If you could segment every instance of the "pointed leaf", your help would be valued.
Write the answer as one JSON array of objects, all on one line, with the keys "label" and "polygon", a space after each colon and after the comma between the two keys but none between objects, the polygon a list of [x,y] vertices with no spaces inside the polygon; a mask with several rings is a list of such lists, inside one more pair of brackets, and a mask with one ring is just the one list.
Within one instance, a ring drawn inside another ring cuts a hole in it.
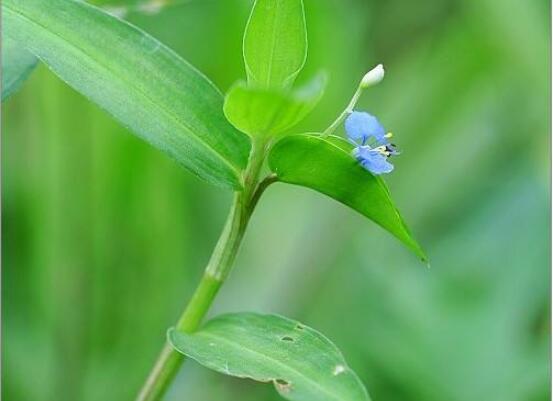
[{"label": "pointed leaf", "polygon": [[2,77],[1,85],[2,83],[1,98],[3,102],[6,99],[13,93],[18,90],[23,83],[28,77],[35,67],[38,61],[34,55],[29,52],[17,42],[2,34],[2,69],[1,73]]},{"label": "pointed leaf", "polygon": [[304,66],[307,55],[307,37],[304,10],[302,0],[256,0],[246,27],[243,44],[244,58],[249,85],[265,88],[284,88],[291,87],[296,77]]},{"label": "pointed leaf", "polygon": [[228,375],[265,382],[273,382],[276,388],[284,398],[295,401],[370,401],[367,392],[359,378],[347,365],[342,355],[335,345],[320,333],[293,320],[276,315],[265,315],[253,313],[239,313],[219,316],[209,322],[200,330],[190,335],[171,329],[168,334],[169,341],[177,350],[209,368]]},{"label": "pointed leaf", "polygon": [[218,185],[229,187],[241,187],[241,172],[246,164],[250,146],[247,136],[237,131],[227,122],[222,111],[223,101],[221,94],[207,78],[160,42],[133,26],[83,2],[69,0],[3,0],[2,5],[2,17],[6,35],[21,43],[45,63],[67,83],[106,110],[140,137],[171,156],[201,178]]},{"label": "pointed leaf", "polygon": [[291,92],[273,89],[260,89],[249,86],[244,82],[239,82],[232,87],[225,98],[224,111],[227,118],[236,128],[252,136],[271,136],[280,134],[303,120],[316,106],[323,94],[326,82],[325,74],[320,74],[305,86]]},{"label": "pointed leaf", "polygon": [[387,187],[382,178],[374,176],[358,164],[351,154],[352,146],[342,138],[332,136],[324,138],[317,134],[303,134],[285,137],[275,144],[269,155],[269,165],[280,181],[307,187],[329,196],[361,213],[394,235],[419,257],[426,262],[426,255],[410,233],[399,212],[394,205]]}]

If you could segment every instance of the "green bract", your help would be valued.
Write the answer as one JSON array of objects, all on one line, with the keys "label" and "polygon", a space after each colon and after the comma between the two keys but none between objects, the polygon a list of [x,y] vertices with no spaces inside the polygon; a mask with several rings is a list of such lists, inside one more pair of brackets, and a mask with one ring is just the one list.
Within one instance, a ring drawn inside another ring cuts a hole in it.
[{"label": "green bract", "polygon": [[307,116],[313,109],[319,101],[323,94],[327,77],[323,74],[319,74],[306,85],[293,91],[274,89],[262,89],[249,86],[241,80],[231,88],[225,97],[224,112],[226,117],[236,128],[252,136],[272,136],[280,134],[297,124]]},{"label": "green bract", "polygon": [[110,113],[139,136],[171,156],[198,176],[217,185],[237,188],[241,188],[241,174],[246,165],[250,147],[249,139],[229,124],[222,113],[223,98],[215,86],[203,75],[168,48],[144,32],[83,2],[60,0],[6,0],[2,3],[4,34],[21,43],[50,67],[62,79]]},{"label": "green bract", "polygon": [[243,53],[249,85],[265,88],[286,88],[291,87],[296,77],[303,67],[307,56],[307,37],[304,10],[302,0],[256,0],[246,27],[243,44]]},{"label": "green bract", "polygon": [[352,208],[375,222],[394,235],[424,261],[426,256],[416,241],[412,237],[399,212],[394,205],[386,185],[382,179],[371,174],[358,164],[351,154],[352,145],[343,139],[335,136],[323,137],[317,134],[300,134],[286,137],[277,142],[269,156],[269,165],[280,181],[307,187],[327,195]]},{"label": "green bract", "polygon": [[333,343],[317,331],[292,320],[276,315],[265,315],[253,313],[238,313],[219,316],[210,321],[200,330],[192,334],[187,334],[171,329],[168,334],[169,341],[179,351],[209,368],[228,375],[265,382],[273,382],[276,388],[283,397],[295,401],[370,401],[369,395],[358,377],[347,365],[343,356]]},{"label": "green bract", "polygon": [[9,97],[12,93],[16,91],[30,74],[36,65],[37,64],[37,60],[35,56],[29,52],[17,42],[10,38],[2,35],[2,93],[1,95],[2,101]]}]

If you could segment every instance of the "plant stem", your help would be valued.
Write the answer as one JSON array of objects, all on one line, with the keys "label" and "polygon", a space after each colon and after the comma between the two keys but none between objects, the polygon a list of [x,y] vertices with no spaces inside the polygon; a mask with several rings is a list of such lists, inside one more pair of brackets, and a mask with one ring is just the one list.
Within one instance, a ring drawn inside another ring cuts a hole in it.
[{"label": "plant stem", "polygon": [[[173,349],[171,345],[166,342],[150,374],[137,399],[141,401],[149,401],[160,400],[183,362],[184,356]],[[209,307],[222,283],[206,274],[205,273],[187,307],[179,320],[177,327],[181,330],[187,332],[195,330],[198,326]]]},{"label": "plant stem", "polygon": [[[266,142],[254,140],[249,162],[244,177],[244,189],[235,193],[230,212],[223,230],[201,280],[192,297],[177,323],[176,328],[183,332],[191,332],[195,331],[208,311],[220,288],[231,270],[249,220],[261,192],[265,189],[266,185],[257,191],[259,176],[265,156]],[[170,345],[166,342],[149,376],[136,400],[139,401],[157,401],[161,400],[185,358]]]},{"label": "plant stem", "polygon": [[336,129],[343,121],[353,110],[359,99],[364,89],[360,84],[357,89],[349,103],[346,108],[337,118],[323,133],[323,137],[332,134]]}]

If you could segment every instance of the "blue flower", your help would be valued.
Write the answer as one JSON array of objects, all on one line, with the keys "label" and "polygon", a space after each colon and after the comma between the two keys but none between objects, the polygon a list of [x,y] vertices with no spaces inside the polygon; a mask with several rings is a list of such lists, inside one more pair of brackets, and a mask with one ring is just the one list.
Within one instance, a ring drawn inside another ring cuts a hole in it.
[{"label": "blue flower", "polygon": [[377,118],[365,112],[360,112],[354,111],[348,117],[345,122],[345,128],[349,141],[356,146],[352,153],[356,160],[366,169],[373,174],[378,175],[391,172],[395,168],[392,164],[388,162],[388,158],[399,154],[394,145],[388,142],[392,134],[387,134],[384,128],[380,123]]},{"label": "blue flower", "polygon": [[374,149],[367,145],[368,146],[362,146],[356,147],[353,151],[353,155],[362,166],[373,174],[378,175],[386,173],[390,173],[395,168],[392,164],[387,161],[388,156],[386,155],[386,151],[381,148],[383,147],[376,148]]},{"label": "blue flower", "polygon": [[345,130],[350,141],[358,145],[366,145],[371,137],[380,145],[386,145],[388,141],[385,130],[377,118],[365,112],[353,111],[347,118],[345,122]]}]

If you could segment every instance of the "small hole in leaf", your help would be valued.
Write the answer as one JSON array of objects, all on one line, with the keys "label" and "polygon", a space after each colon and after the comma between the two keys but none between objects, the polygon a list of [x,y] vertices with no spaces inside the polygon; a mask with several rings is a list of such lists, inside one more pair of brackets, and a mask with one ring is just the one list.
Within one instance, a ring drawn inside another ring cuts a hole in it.
[{"label": "small hole in leaf", "polygon": [[344,372],[345,372],[345,367],[342,365],[336,365],[333,371],[333,375],[336,376]]},{"label": "small hole in leaf", "polygon": [[281,379],[275,379],[274,382],[279,391],[284,392],[289,392],[291,388],[291,383],[285,380]]},{"label": "small hole in leaf", "polygon": [[289,336],[285,336],[281,338],[281,341],[293,342],[295,340],[291,337]]}]

